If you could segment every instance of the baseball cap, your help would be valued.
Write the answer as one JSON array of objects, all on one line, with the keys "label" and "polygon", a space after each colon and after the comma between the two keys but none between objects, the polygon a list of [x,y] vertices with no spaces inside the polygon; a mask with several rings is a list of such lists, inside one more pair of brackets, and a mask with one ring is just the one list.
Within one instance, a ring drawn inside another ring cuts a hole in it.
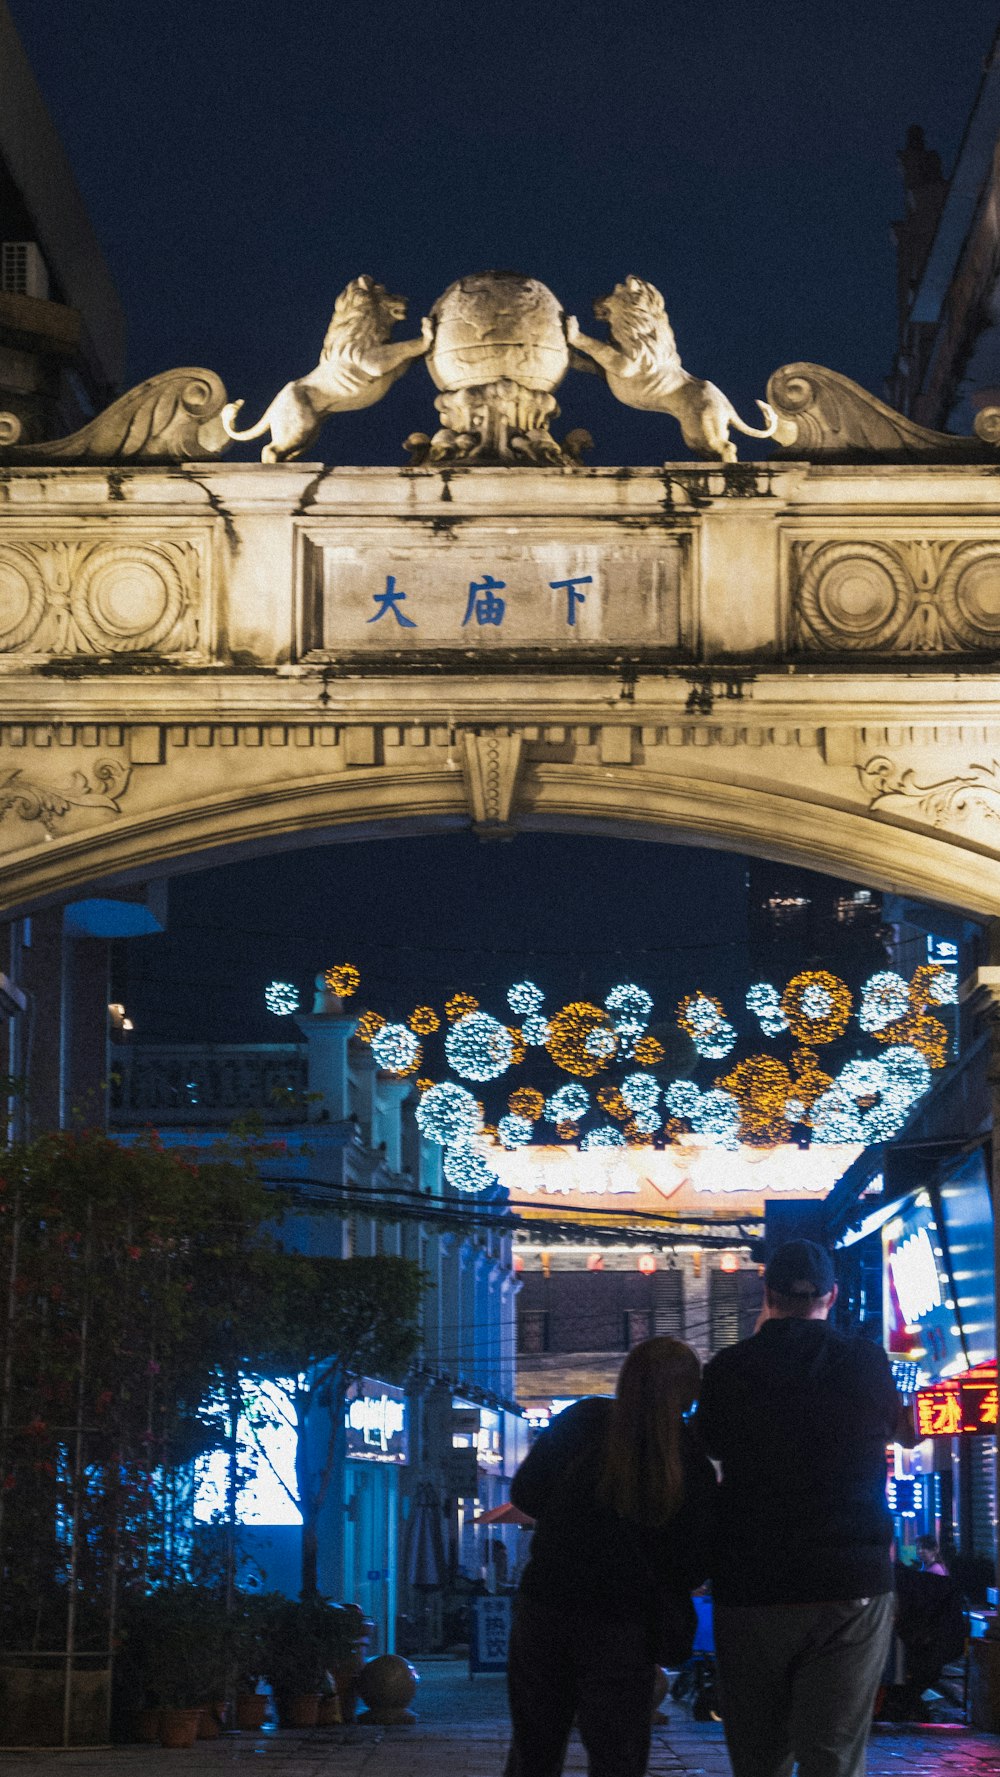
[{"label": "baseball cap", "polygon": [[820,1297],[829,1294],[835,1288],[835,1273],[829,1253],[817,1243],[807,1239],[797,1239],[782,1244],[768,1260],[765,1271],[765,1284],[771,1290],[781,1295],[804,1298]]}]

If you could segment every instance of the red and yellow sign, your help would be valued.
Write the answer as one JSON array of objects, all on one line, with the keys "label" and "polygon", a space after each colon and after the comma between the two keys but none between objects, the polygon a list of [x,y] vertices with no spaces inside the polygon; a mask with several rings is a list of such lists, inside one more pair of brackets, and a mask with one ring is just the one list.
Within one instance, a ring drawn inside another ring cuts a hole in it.
[{"label": "red and yellow sign", "polygon": [[957,1376],[944,1379],[917,1393],[915,1403],[915,1421],[918,1438],[970,1434],[996,1434],[998,1427],[998,1383],[996,1362],[989,1362],[977,1366]]}]

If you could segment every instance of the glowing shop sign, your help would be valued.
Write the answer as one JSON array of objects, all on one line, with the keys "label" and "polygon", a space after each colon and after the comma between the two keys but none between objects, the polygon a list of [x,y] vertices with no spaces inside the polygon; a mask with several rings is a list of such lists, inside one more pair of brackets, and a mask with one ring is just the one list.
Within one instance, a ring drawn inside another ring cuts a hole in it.
[{"label": "glowing shop sign", "polygon": [[903,1240],[894,1250],[889,1261],[894,1286],[901,1311],[907,1324],[914,1324],[926,1315],[942,1305],[943,1298],[936,1260],[927,1228],[925,1225]]},{"label": "glowing shop sign", "polygon": [[404,1464],[408,1458],[406,1427],[406,1403],[402,1390],[361,1377],[349,1390],[345,1410],[346,1453],[349,1458]]},{"label": "glowing shop sign", "polygon": [[920,1390],[915,1397],[915,1423],[918,1437],[965,1435],[972,1434],[996,1435],[998,1427],[998,1387],[996,1362],[980,1364],[958,1376],[941,1380],[929,1388]]}]

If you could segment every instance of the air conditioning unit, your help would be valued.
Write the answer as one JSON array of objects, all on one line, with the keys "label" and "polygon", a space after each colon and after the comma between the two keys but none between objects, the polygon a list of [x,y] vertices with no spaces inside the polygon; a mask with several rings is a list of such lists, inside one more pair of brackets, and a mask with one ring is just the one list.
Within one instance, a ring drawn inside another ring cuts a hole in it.
[{"label": "air conditioning unit", "polygon": [[38,245],[32,241],[0,241],[0,291],[45,300],[49,299],[49,282],[46,264]]}]

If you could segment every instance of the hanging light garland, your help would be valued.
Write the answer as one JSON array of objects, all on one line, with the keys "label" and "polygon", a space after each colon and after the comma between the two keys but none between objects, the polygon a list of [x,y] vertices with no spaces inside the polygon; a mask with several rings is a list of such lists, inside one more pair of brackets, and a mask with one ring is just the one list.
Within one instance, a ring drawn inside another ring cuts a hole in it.
[{"label": "hanging light garland", "polygon": [[529,1144],[533,1140],[534,1126],[531,1119],[514,1113],[509,1113],[500,1119],[497,1129],[498,1137],[505,1148],[512,1149]]},{"label": "hanging light garland", "polygon": [[511,1057],[510,1066],[515,1067],[520,1065],[526,1060],[527,1047],[521,1029],[513,1026],[506,1026],[511,1040]]},{"label": "hanging light garland", "polygon": [[868,978],[863,985],[858,1020],[861,1029],[869,1033],[877,1032],[906,1015],[910,1007],[910,989],[906,981],[895,971],[880,971]]},{"label": "hanging light garland", "polygon": [[573,1081],[557,1089],[545,1102],[545,1115],[548,1120],[558,1125],[567,1122],[576,1122],[587,1113],[590,1107],[590,1096],[585,1087]]},{"label": "hanging light garland", "polygon": [[623,1148],[627,1145],[625,1136],[617,1129],[611,1126],[599,1126],[587,1132],[582,1138],[580,1145],[582,1150],[607,1149],[616,1149]]},{"label": "hanging light garland", "polygon": [[741,1139],[751,1146],[772,1146],[789,1139],[791,1128],[789,1101],[794,1097],[790,1071],[779,1059],[759,1053],[738,1063],[727,1075],[716,1082],[717,1086],[732,1095],[739,1107]]},{"label": "hanging light garland", "polygon": [[298,988],[292,983],[274,980],[264,988],[264,1000],[267,1011],[276,1016],[289,1016],[299,1009],[300,999]]},{"label": "hanging light garland", "polygon": [[541,1014],[531,1014],[523,1020],[521,1028],[522,1038],[527,1046],[538,1047],[543,1047],[547,1044],[549,1036],[549,1023]]},{"label": "hanging light garland", "polygon": [[417,1070],[422,1057],[422,1046],[412,1030],[406,1024],[385,1022],[371,1039],[370,1046],[372,1055],[380,1068],[404,1076]]},{"label": "hanging light garland", "polygon": [[534,1087],[519,1087],[512,1092],[508,1099],[508,1106],[511,1113],[532,1122],[538,1121],[543,1114],[545,1102],[544,1095]]},{"label": "hanging light garland", "polygon": [[634,1058],[640,1065],[651,1068],[661,1065],[665,1059],[666,1053],[664,1046],[655,1036],[648,1034],[638,1039],[635,1043],[633,1051]]},{"label": "hanging light garland", "polygon": [[445,1148],[443,1164],[444,1176],[452,1187],[467,1194],[481,1194],[497,1186],[500,1182],[498,1176],[482,1152],[472,1145]]},{"label": "hanging light garland", "polygon": [[543,1005],[545,996],[541,988],[529,980],[523,980],[511,986],[507,992],[507,1002],[510,1010],[519,1016],[525,1017],[538,1012]]},{"label": "hanging light garland", "polygon": [[773,985],[767,982],[754,984],[747,992],[745,1000],[748,1009],[757,1017],[766,1036],[777,1037],[788,1028],[788,1022],[781,1007],[781,996]]},{"label": "hanging light garland", "polygon": [[573,1001],[562,1008],[549,1020],[549,1031],[545,1046],[555,1062],[565,1071],[582,1078],[592,1077],[607,1065],[606,1059],[592,1054],[587,1047],[587,1039],[595,1029],[607,1026],[607,1015],[605,1011],[586,1001]]},{"label": "hanging light garland", "polygon": [[448,1061],[454,1071],[464,1078],[479,1082],[484,1082],[500,1077],[512,1063],[513,1045],[510,1029],[490,1014],[479,1010],[461,1016],[453,1025],[447,1036],[445,1046]]},{"label": "hanging light garland", "polygon": [[384,1017],[375,1010],[367,1009],[360,1016],[356,1027],[355,1036],[364,1043],[370,1043],[372,1039],[387,1021]]},{"label": "hanging light garland", "polygon": [[481,1127],[483,1119],[480,1105],[470,1092],[454,1083],[445,1081],[430,1087],[421,1097],[415,1112],[415,1118],[422,1135],[427,1139],[445,1147],[472,1138]]},{"label": "hanging light garland", "polygon": [[327,969],[324,974],[324,984],[333,994],[340,998],[351,998],[357,991],[361,981],[360,971],[352,963],[342,963]]},{"label": "hanging light garland", "polygon": [[454,1022],[476,1011],[480,1005],[476,997],[468,993],[460,992],[449,998],[445,1005],[446,1016],[450,1022]]},{"label": "hanging light garland", "polygon": [[416,1006],[408,1021],[410,1028],[419,1035],[426,1036],[435,1033],[441,1027],[441,1020],[434,1008],[426,1005]]},{"label": "hanging light garland", "polygon": [[802,1043],[813,1045],[830,1043],[844,1033],[852,1011],[853,999],[849,988],[840,978],[825,970],[807,970],[790,979],[781,997],[781,1009],[794,1036]]}]

